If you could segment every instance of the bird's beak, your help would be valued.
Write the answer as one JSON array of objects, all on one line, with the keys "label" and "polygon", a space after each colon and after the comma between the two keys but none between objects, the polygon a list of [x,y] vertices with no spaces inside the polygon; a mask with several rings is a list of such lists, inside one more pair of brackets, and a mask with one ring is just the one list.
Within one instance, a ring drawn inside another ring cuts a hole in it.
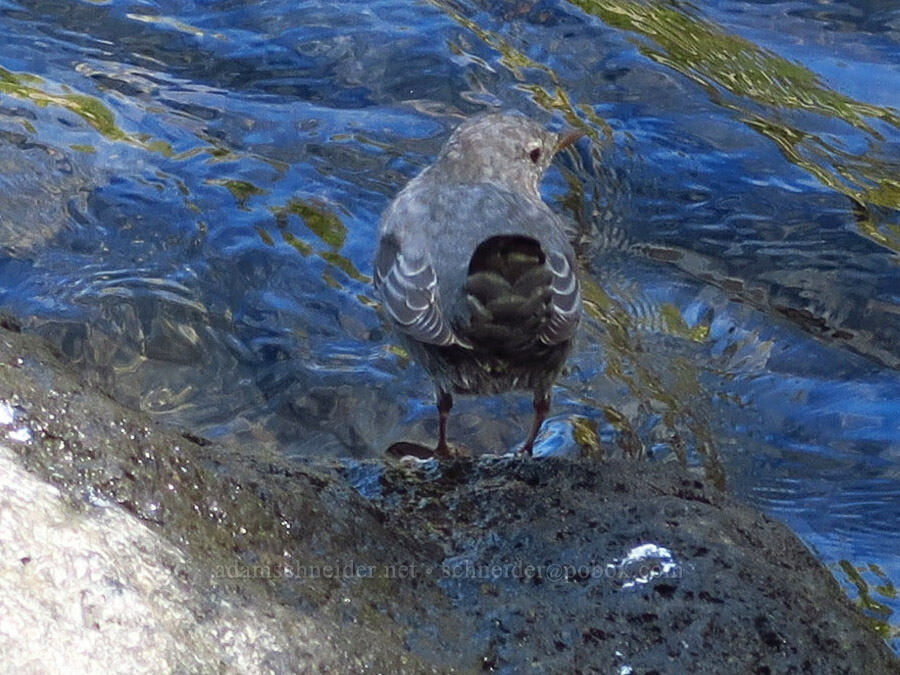
[{"label": "bird's beak", "polygon": [[553,153],[557,153],[572,145],[583,136],[587,133],[583,130],[579,129],[575,129],[559,134],[559,137]]}]

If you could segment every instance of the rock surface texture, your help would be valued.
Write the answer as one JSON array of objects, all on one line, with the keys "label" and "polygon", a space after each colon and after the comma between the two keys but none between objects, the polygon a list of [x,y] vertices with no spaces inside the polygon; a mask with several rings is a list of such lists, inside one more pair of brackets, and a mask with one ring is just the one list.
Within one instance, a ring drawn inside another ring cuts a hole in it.
[{"label": "rock surface texture", "polygon": [[676,465],[492,457],[413,463],[299,463],[215,444],[157,425],[82,384],[39,340],[2,328],[0,338],[0,652],[8,672],[365,672],[796,673],[900,673],[896,658],[845,598],[834,579],[785,527],[714,490]]}]

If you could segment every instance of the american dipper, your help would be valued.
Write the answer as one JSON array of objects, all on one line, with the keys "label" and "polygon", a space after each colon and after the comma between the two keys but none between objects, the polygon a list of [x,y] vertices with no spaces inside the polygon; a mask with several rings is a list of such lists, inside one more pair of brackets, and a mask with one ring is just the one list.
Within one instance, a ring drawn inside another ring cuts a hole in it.
[{"label": "american dipper", "polygon": [[[459,125],[442,148],[436,161],[406,185],[383,213],[379,228],[373,282],[406,350],[427,370],[436,385],[440,435],[434,453],[441,456],[451,455],[445,432],[454,394],[493,394],[514,390],[532,390],[534,415],[531,431],[520,451],[531,456],[535,440],[550,407],[550,390],[567,357],[583,308],[573,249],[563,231],[562,221],[541,198],[537,186],[555,154],[582,136],[581,131],[558,135],[519,115],[498,113],[481,115]],[[394,446],[416,447],[403,442]]]}]

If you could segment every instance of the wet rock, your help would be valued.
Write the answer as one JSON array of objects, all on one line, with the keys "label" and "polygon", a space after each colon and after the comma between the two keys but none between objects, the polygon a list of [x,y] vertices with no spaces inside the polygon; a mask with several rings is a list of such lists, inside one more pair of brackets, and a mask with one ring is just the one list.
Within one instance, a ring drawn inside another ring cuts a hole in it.
[{"label": "wet rock", "polygon": [[[422,554],[407,550],[405,539],[386,529],[379,514],[339,480],[257,455],[247,456],[158,426],[83,385],[35,337],[0,331],[0,500],[4,532],[0,545],[0,649],[6,671],[52,672],[96,663],[96,670],[114,672],[428,672],[433,669],[404,648],[405,625],[384,608],[393,598],[404,610],[401,621],[413,621],[442,604],[438,589],[413,589],[405,581],[344,575],[336,568],[353,557],[383,566]],[[458,632],[450,611],[441,629]]]},{"label": "wet rock", "polygon": [[159,426],[84,385],[37,338],[0,329],[0,629],[0,649],[10,670],[50,671],[85,666],[124,672],[525,672],[860,672],[900,672],[896,659],[845,598],[834,579],[783,526],[714,490],[676,465],[487,457],[446,462],[291,462],[255,449],[226,447]]},{"label": "wet rock", "polygon": [[835,580],[784,526],[728,497],[671,465],[650,465],[626,461],[594,463],[548,459],[530,461],[507,457],[459,461],[439,467],[386,471],[378,499],[391,521],[443,549],[438,582],[475,629],[474,643],[494,670],[513,673],[528,667],[543,672],[716,672],[900,672],[900,665],[846,601]]}]

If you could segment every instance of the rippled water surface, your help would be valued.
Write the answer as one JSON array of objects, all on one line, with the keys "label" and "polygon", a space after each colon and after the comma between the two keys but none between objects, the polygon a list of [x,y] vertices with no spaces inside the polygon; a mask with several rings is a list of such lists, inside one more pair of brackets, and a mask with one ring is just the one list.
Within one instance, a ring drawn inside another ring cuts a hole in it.
[{"label": "rippled water surface", "polygon": [[[537,452],[684,456],[790,525],[825,561],[898,651],[900,639],[900,348],[900,4],[893,2],[715,2],[696,9],[676,2],[617,0],[490,2],[230,2],[0,2],[0,304],[50,339],[118,399],[207,436],[276,447],[292,455],[378,456],[393,440],[432,438],[436,424],[428,378],[393,345],[370,291],[371,247],[379,213],[404,182],[430,162],[451,129],[464,117],[495,106],[518,109],[553,126],[581,126],[591,137],[559,159],[544,184],[545,199],[568,216],[584,268],[588,317]],[[452,439],[477,452],[505,452],[522,439],[531,414],[527,396],[460,401],[451,423]]]}]

